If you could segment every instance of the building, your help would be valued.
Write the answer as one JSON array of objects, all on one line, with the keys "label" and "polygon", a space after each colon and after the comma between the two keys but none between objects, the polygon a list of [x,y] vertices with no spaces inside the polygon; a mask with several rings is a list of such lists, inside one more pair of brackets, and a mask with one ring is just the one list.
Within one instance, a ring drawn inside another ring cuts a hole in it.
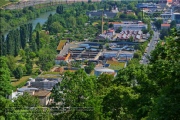
[{"label": "building", "polygon": [[124,21],[122,22],[109,22],[109,24],[113,24],[114,31],[115,30],[116,30],[120,27],[122,27],[122,30],[138,30],[147,29],[147,25],[143,23],[140,21],[136,22],[128,21]]},{"label": "building", "polygon": [[176,24],[176,28],[180,30],[180,24]]},{"label": "building", "polygon": [[169,29],[170,28],[170,24],[168,24],[164,23],[166,24],[161,24],[161,29]]},{"label": "building", "polygon": [[52,90],[53,87],[59,82],[61,82],[57,79],[49,79],[39,78],[35,78],[37,79],[33,79],[29,81],[28,82],[28,86],[31,87],[40,89],[45,90],[50,90],[48,91]]},{"label": "building", "polygon": [[168,4],[168,0],[159,0],[158,3],[161,7],[166,7]]},{"label": "building", "polygon": [[40,90],[37,88],[18,88],[16,92],[12,92],[10,96],[9,94],[9,99],[13,101],[15,100],[13,99],[17,99],[20,95],[22,95],[26,92],[33,96],[37,96],[35,97],[39,98],[40,102],[41,105],[44,106],[48,105],[48,104],[50,101],[49,96],[50,98],[51,92],[50,91],[44,90]]},{"label": "building", "polygon": [[[142,39],[143,39],[143,32],[140,30],[136,31],[138,30],[124,30],[126,31],[121,31],[121,32],[117,34],[117,38],[115,39],[119,40],[123,40],[127,41],[131,40],[134,41],[138,41]],[[146,36],[145,39],[147,38]]]},{"label": "building", "polygon": [[96,17],[102,17],[102,13],[103,14],[105,18],[114,18],[115,17],[117,13],[116,12],[106,11],[90,11],[92,12],[87,12],[86,15],[87,15],[91,18]]},{"label": "building", "polygon": [[138,3],[137,6],[137,8],[143,8],[141,9],[145,8],[152,9],[157,9],[157,5],[153,3]]},{"label": "building", "polygon": [[108,68],[100,67],[99,68],[95,68],[94,71],[94,75],[98,76],[104,73],[109,74],[113,74],[115,77],[116,73],[114,70]]},{"label": "building", "polygon": [[55,59],[55,64],[60,64],[62,62],[67,63],[69,59],[71,54],[69,53],[65,56],[57,56]]},{"label": "building", "polygon": [[163,22],[167,22],[168,20],[173,21],[173,20],[176,21],[177,25],[178,24],[180,23],[180,13],[175,12],[177,13],[172,12],[175,10],[172,9],[169,11],[161,14],[161,16],[163,20]]},{"label": "building", "polygon": [[42,90],[37,90],[39,91],[34,91],[33,94],[33,96],[35,96],[39,98],[40,102],[41,105],[44,106],[48,105],[50,101],[50,98],[49,98],[51,94],[51,92],[50,91]]},{"label": "building", "polygon": [[177,24],[180,24],[180,13],[173,13],[172,20],[176,21]]}]

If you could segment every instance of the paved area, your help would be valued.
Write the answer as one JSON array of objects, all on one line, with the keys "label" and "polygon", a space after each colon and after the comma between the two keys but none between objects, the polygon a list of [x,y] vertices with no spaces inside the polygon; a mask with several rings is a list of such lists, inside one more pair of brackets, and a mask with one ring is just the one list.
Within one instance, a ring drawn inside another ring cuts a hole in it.
[{"label": "paved area", "polygon": [[142,64],[148,64],[148,60],[146,56],[150,56],[151,52],[151,51],[155,49],[156,43],[159,38],[159,32],[154,31],[154,35],[152,39],[149,44],[149,47],[147,49],[147,53],[144,54],[142,58],[142,62],[141,60]]}]

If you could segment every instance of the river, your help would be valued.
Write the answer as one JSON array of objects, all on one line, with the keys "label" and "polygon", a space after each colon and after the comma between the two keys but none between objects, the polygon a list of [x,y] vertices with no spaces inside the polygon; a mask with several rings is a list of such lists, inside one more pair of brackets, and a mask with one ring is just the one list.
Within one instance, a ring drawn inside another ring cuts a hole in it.
[{"label": "river", "polygon": [[[36,26],[37,23],[40,23],[42,26],[47,20],[49,15],[52,14],[52,15],[56,13],[56,10],[52,10],[54,11],[49,11],[45,13],[40,14],[39,17],[38,17],[27,22],[28,23],[32,23],[33,29],[34,30]],[[4,33],[5,39],[6,37],[9,32],[10,31],[8,31]],[[16,27],[19,28],[19,27],[20,26]]]}]

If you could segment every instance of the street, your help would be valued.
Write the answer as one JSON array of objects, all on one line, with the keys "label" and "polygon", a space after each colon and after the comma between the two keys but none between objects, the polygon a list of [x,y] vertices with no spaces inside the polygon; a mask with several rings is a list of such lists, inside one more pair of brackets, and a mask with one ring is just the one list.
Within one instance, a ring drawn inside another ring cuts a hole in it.
[{"label": "street", "polygon": [[159,39],[159,32],[155,31],[154,32],[154,37],[153,35],[151,42],[150,40],[149,45],[147,49],[147,53],[144,54],[142,58],[142,64],[147,64],[148,62],[147,56],[150,56],[151,51],[154,50],[158,39]]}]

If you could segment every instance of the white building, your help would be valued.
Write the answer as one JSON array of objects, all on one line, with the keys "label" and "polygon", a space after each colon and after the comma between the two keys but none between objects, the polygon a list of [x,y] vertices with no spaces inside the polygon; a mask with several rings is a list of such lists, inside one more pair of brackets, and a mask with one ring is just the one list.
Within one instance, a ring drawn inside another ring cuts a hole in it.
[{"label": "white building", "polygon": [[99,67],[101,68],[96,68],[94,69],[94,73],[97,77],[98,76],[104,73],[110,74],[114,74],[116,72],[114,70],[107,68]]},{"label": "white building", "polygon": [[147,25],[139,21],[140,22],[111,22],[108,24],[112,23],[114,28],[114,30],[116,30],[120,27],[122,27],[122,30],[138,30],[147,29]]}]

